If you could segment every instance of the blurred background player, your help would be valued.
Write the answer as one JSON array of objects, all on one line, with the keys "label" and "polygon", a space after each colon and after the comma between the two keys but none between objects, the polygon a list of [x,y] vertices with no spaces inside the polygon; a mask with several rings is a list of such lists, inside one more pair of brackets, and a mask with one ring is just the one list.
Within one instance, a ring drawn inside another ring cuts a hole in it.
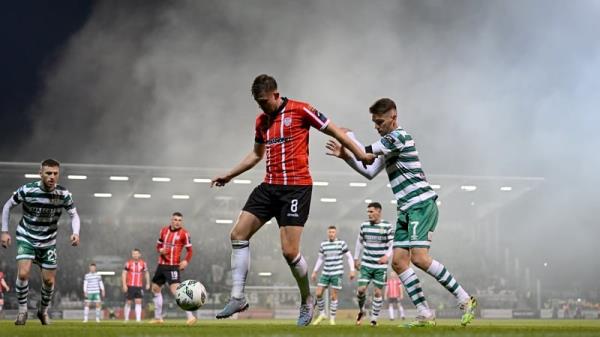
[{"label": "blurred background player", "polygon": [[405,316],[404,309],[401,302],[403,298],[403,287],[401,282],[397,274],[392,270],[391,270],[386,284],[385,297],[388,303],[389,308],[389,318],[392,322],[395,318],[395,310],[397,306],[400,317],[403,320],[405,320]]},{"label": "blurred background player", "polygon": [[4,278],[4,273],[0,271],[0,318],[2,317],[2,313],[4,302],[4,292],[9,292],[10,290],[10,288],[6,282]]},{"label": "blurred background player", "polygon": [[8,231],[10,209],[23,202],[23,214],[16,231],[17,251],[16,255],[18,274],[15,286],[19,305],[15,325],[25,325],[28,317],[27,309],[29,288],[29,278],[32,262],[40,265],[42,282],[41,289],[41,300],[36,314],[43,326],[50,323],[47,311],[54,291],[57,263],[56,239],[59,219],[63,208],[67,211],[71,218],[72,235],[70,236],[71,246],[79,245],[80,220],[70,192],[58,184],[60,173],[60,164],[56,160],[48,159],[42,162],[39,173],[42,180],[29,183],[20,187],[5,204],[2,211],[1,244],[6,249],[11,243],[11,236]]},{"label": "blurred background player", "polygon": [[323,264],[323,270],[319,279],[316,292],[317,304],[319,311],[319,315],[312,324],[317,326],[322,320],[326,318],[325,311],[325,302],[324,293],[325,289],[329,288],[330,296],[330,325],[335,325],[335,320],[338,303],[338,290],[342,290],[342,280],[344,271],[343,262],[343,257],[346,256],[350,271],[350,280],[353,280],[355,276],[354,260],[345,241],[337,239],[337,230],[335,226],[329,226],[327,232],[328,240],[321,243],[319,251],[318,258],[311,276],[312,280],[316,281],[318,271]]},{"label": "blurred background player", "polygon": [[150,281],[148,269],[145,261],[141,257],[141,252],[137,247],[131,251],[131,258],[125,264],[124,269],[122,272],[122,289],[126,296],[126,303],[124,307],[124,321],[129,321],[131,305],[132,299],[135,304],[135,312],[136,322],[141,322],[143,291],[143,279],[145,279],[145,289],[150,290]]},{"label": "blurred background player", "polygon": [[367,207],[368,221],[361,224],[356,244],[354,257],[356,268],[360,268],[357,292],[359,311],[356,318],[356,324],[359,326],[364,315],[364,305],[366,301],[367,286],[372,282],[374,287],[373,291],[372,306],[370,322],[372,326],[376,326],[377,322],[383,303],[383,288],[386,283],[386,277],[388,266],[388,260],[392,253],[393,245],[393,229],[390,223],[381,219],[381,213],[382,207],[380,203],[376,202],[370,202]]},{"label": "blurred background player", "polygon": [[231,262],[233,285],[230,299],[223,310],[215,316],[219,319],[226,318],[249,307],[245,298],[244,289],[250,262],[249,240],[266,222],[275,217],[279,227],[282,252],[300,289],[301,304],[297,326],[305,326],[311,323],[314,306],[310,294],[307,263],[300,251],[300,244],[303,227],[308,217],[312,191],[312,181],[308,164],[308,153],[309,129],[313,127],[335,138],[347,147],[360,160],[370,164],[375,156],[368,155],[326,117],[309,104],[280,96],[275,79],[268,75],[262,74],[254,79],[251,89],[252,96],[262,110],[256,118],[254,143],[253,148],[244,159],[227,173],[213,178],[210,186],[223,186],[235,177],[252,168],[260,162],[266,153],[266,173],[264,181],[253,190],[231,231],[230,237],[232,246]]},{"label": "blurred background player", "polygon": [[[432,258],[429,254],[432,237],[438,221],[437,195],[426,179],[412,136],[397,124],[397,109],[394,101],[388,98],[383,98],[376,101],[369,109],[374,126],[381,137],[378,141],[365,147],[365,151],[378,156],[372,165],[365,167],[350,156],[342,146],[331,139],[327,144],[328,154],[341,158],[356,171],[371,180],[385,168],[387,172],[391,188],[397,200],[397,224],[394,239],[394,251],[392,267],[398,274],[418,312],[417,319],[406,327],[418,326],[422,327],[435,325],[435,317],[426,300],[419,279],[410,265],[412,263],[435,278],[439,283],[455,296],[460,307],[464,312],[460,324],[465,326],[473,320],[477,303],[476,299],[468,294],[442,263]],[[357,145],[362,146],[352,133],[347,130],[349,135]]]},{"label": "blurred background player", "polygon": [[[150,323],[163,323],[162,310],[163,299],[161,291],[164,284],[167,283],[170,291],[174,296],[177,287],[181,281],[181,272],[186,269],[192,258],[192,245],[189,233],[183,226],[183,215],[179,212],[174,212],[171,217],[169,225],[162,228],[160,232],[156,248],[159,254],[158,265],[152,280],[152,285],[153,299],[155,307],[155,318]],[[187,319],[186,324],[191,325],[195,324],[197,320],[195,316],[195,312],[186,311]],[[186,249],[186,257],[181,261],[181,254],[184,248]]]},{"label": "blurred background player", "polygon": [[89,310],[92,303],[96,304],[95,305],[96,311],[96,322],[100,322],[102,299],[105,298],[105,290],[101,275],[98,274],[96,268],[96,264],[92,262],[89,266],[89,272],[84,277],[83,287],[84,297],[84,323],[88,322]]}]

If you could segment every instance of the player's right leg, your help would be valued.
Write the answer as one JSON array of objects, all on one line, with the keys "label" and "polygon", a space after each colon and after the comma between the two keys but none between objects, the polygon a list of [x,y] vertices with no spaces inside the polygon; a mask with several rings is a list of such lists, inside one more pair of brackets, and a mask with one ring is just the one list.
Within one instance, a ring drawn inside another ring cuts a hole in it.
[{"label": "player's right leg", "polygon": [[135,300],[135,312],[136,322],[141,322],[142,310],[142,301],[141,292],[139,292],[139,297],[136,297]]},{"label": "player's right leg", "polygon": [[164,322],[162,315],[162,311],[163,299],[161,291],[163,286],[166,281],[165,277],[159,269],[161,265],[159,265],[155,274],[152,281],[151,290],[153,294],[153,300],[155,308],[154,313],[154,319],[149,322],[152,324],[160,324]]},{"label": "player's right leg", "polygon": [[15,321],[15,325],[25,325],[28,317],[27,307],[28,303],[29,281],[28,283],[32,262],[35,257],[35,253],[32,246],[24,244],[20,241],[17,241],[17,265],[18,273],[15,288],[19,305],[17,317]]},{"label": "player's right leg", "polygon": [[129,289],[128,287],[128,292],[126,295],[127,297],[126,302],[124,308],[124,321],[127,322],[129,321],[130,314],[131,308],[131,299],[129,293]]},{"label": "player's right leg", "polygon": [[[267,221],[260,219],[255,215],[244,209],[240,214],[234,226],[231,231],[230,236],[232,247],[231,264],[233,284],[230,298],[223,310],[216,315],[217,319],[227,318],[239,312],[246,310],[249,306],[245,298],[244,289],[250,262],[250,257],[249,240],[262,226]],[[254,200],[253,196],[255,192],[252,193],[248,201],[245,208]],[[259,208],[262,204],[256,201],[258,205],[252,204]],[[257,208],[251,207],[252,210]]]},{"label": "player's right leg", "polygon": [[366,267],[361,267],[361,269],[358,283],[357,294],[358,306],[359,310],[356,319],[356,325],[361,325],[362,319],[365,314],[364,310],[364,306],[366,301],[366,293],[369,282],[368,276],[366,272]]}]

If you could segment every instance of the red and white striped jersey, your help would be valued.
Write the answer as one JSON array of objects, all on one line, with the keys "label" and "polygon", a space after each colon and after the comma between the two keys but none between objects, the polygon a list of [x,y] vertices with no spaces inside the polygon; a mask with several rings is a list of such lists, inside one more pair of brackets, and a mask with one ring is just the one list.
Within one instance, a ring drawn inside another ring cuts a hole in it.
[{"label": "red and white striped jersey", "polygon": [[[4,276],[3,272],[0,272],[0,280],[1,282],[4,278]],[[4,290],[4,289],[0,284],[0,292],[1,294]]]},{"label": "red and white striped jersey", "polygon": [[270,115],[263,112],[257,116],[255,127],[255,142],[266,145],[266,173],[264,183],[278,185],[312,185],[312,180],[309,170],[309,131],[311,126],[323,131],[329,123],[329,119],[307,103],[284,98],[282,105],[274,114]]},{"label": "red and white striped jersey", "polygon": [[167,265],[179,265],[181,261],[181,255],[183,248],[187,248],[187,254],[189,254],[192,246],[190,236],[187,230],[183,228],[180,228],[176,230],[172,230],[169,225],[163,228],[162,227],[157,244],[157,250],[161,248],[166,248],[167,252],[164,254],[159,254],[158,264]]},{"label": "red and white striped jersey", "polygon": [[403,287],[401,282],[399,278],[390,278],[387,280],[386,287],[386,292],[387,298],[402,298]]},{"label": "red and white striped jersey", "polygon": [[127,272],[126,283],[128,287],[143,287],[143,277],[147,270],[147,266],[144,260],[141,259],[137,260],[131,259],[125,263],[124,270]]}]

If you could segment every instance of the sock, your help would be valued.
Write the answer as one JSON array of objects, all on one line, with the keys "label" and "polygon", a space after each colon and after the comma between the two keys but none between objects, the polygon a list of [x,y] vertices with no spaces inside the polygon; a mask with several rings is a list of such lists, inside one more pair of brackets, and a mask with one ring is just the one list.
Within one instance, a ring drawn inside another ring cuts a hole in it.
[{"label": "sock", "polygon": [[190,319],[195,318],[196,311],[186,311],[186,315],[188,320]]},{"label": "sock", "polygon": [[155,319],[162,319],[162,306],[163,302],[162,293],[157,293],[159,294],[154,294],[153,300],[155,307]]},{"label": "sock", "polygon": [[43,313],[47,313],[53,293],[54,289],[54,286],[48,286],[42,282],[41,295],[41,306],[40,308]]},{"label": "sock", "polygon": [[373,298],[372,307],[372,320],[376,321],[378,319],[383,302],[383,298],[381,297],[375,297]]},{"label": "sock", "polygon": [[399,313],[401,318],[404,318],[405,316],[404,309],[401,303],[399,301],[398,303],[398,307]]},{"label": "sock", "polygon": [[86,303],[84,307],[84,320],[87,321],[89,316],[89,307],[87,303]]},{"label": "sock", "polygon": [[231,292],[231,297],[240,299],[244,297],[244,290],[250,262],[250,256],[249,241],[245,240],[231,240],[232,248],[231,263],[233,284]]},{"label": "sock", "polygon": [[17,277],[15,289],[16,292],[19,305],[18,311],[21,313],[23,312],[27,312],[28,295],[29,287],[28,280],[21,280]]},{"label": "sock", "polygon": [[366,301],[366,294],[364,293],[357,293],[357,297],[358,301],[359,311],[362,312],[364,308],[364,305]]},{"label": "sock", "polygon": [[419,315],[427,316],[431,316],[431,310],[430,310],[422,290],[419,279],[412,268],[408,268],[408,269],[401,273],[399,276],[411,300],[417,309]]},{"label": "sock", "polygon": [[310,293],[308,274],[308,266],[306,261],[300,253],[289,265],[293,275],[297,282],[300,291],[301,299],[301,304],[306,304],[306,302]]},{"label": "sock", "polygon": [[394,318],[394,311],[395,311],[393,306],[394,305],[390,303],[389,306],[388,311],[389,309],[389,318],[392,320],[394,320],[395,316]]},{"label": "sock", "polygon": [[336,316],[338,304],[338,300],[331,300],[330,303],[330,319],[334,320]]},{"label": "sock", "polygon": [[101,316],[100,318],[101,314],[101,308],[96,307],[96,320],[100,320]]},{"label": "sock", "polygon": [[442,285],[455,296],[459,303],[460,304],[465,304],[469,300],[470,296],[466,292],[459,284],[456,280],[444,266],[444,265],[439,262],[433,259],[430,266],[426,271],[431,275]]},{"label": "sock", "polygon": [[129,320],[130,315],[130,311],[131,307],[129,303],[126,303],[124,307],[124,320],[127,321]]},{"label": "sock", "polygon": [[325,300],[323,296],[321,297],[317,297],[317,306],[319,311],[321,315],[325,315]]},{"label": "sock", "polygon": [[141,304],[135,304],[135,311],[136,321],[141,321],[142,308]]}]

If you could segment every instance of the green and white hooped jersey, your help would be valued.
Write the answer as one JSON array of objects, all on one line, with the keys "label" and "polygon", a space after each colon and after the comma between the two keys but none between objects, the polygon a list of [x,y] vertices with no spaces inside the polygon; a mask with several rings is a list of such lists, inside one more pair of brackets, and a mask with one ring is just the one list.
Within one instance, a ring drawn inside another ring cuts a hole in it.
[{"label": "green and white hooped jersey", "polygon": [[63,187],[58,185],[53,191],[48,192],[43,189],[41,180],[21,186],[13,195],[12,199],[16,204],[23,203],[23,215],[17,227],[16,236],[16,240],[27,243],[36,248],[44,248],[56,245],[56,241],[58,222],[63,208],[71,214],[76,212],[71,193]]},{"label": "green and white hooped jersey", "polygon": [[323,268],[322,275],[329,276],[342,275],[344,271],[343,262],[343,256],[349,251],[347,245],[345,241],[336,239],[335,241],[325,241],[320,244],[319,254],[323,256],[324,263]]},{"label": "green and white hooped jersey", "polygon": [[388,222],[383,219],[380,223],[374,224],[368,221],[361,224],[358,239],[363,248],[360,265],[366,267],[374,269],[388,269],[388,264],[379,264],[378,260],[387,253],[389,248],[392,244],[394,236],[394,231],[393,226]]},{"label": "green and white hooped jersey", "polygon": [[396,198],[398,210],[403,211],[420,202],[433,198],[437,198],[437,195],[428,183],[420,162],[413,137],[400,127],[382,137],[379,141],[369,146],[374,154],[380,155],[384,155],[385,161],[385,166],[392,190]]}]

